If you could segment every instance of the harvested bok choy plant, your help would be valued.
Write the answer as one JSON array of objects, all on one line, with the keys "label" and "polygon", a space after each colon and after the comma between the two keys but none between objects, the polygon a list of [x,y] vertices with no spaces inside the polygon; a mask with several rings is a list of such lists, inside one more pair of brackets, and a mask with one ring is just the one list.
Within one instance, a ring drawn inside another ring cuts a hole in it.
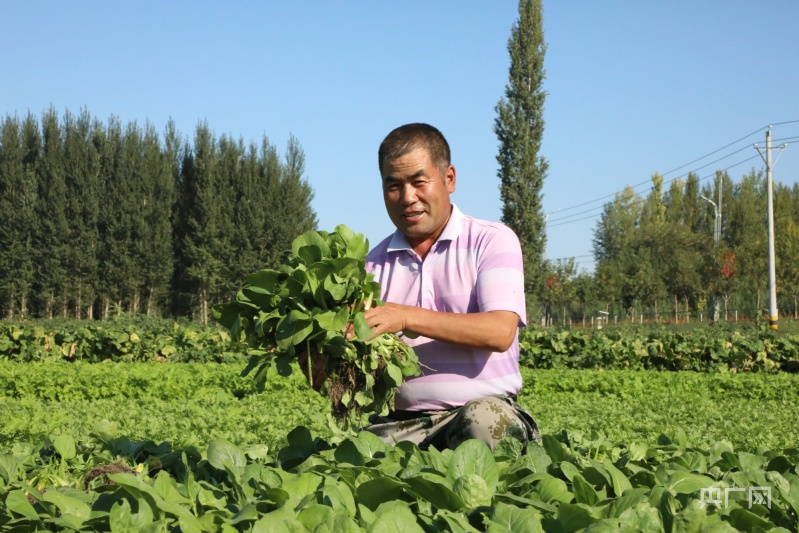
[{"label": "harvested bok choy plant", "polygon": [[[276,269],[267,269],[250,275],[239,292],[235,301],[215,307],[213,316],[238,339],[243,333],[251,359],[241,375],[247,375],[253,371],[259,388],[263,388],[269,366],[275,366],[280,376],[292,373],[291,361],[312,354],[323,359],[327,378],[319,391],[331,400],[331,412],[337,423],[344,427],[361,424],[362,417],[372,413],[385,414],[393,408],[396,389],[406,378],[420,373],[417,358],[412,349],[392,334],[382,334],[370,340],[372,333],[364,317],[364,311],[379,304],[380,286],[364,268],[369,241],[341,224],[332,232],[309,231],[294,240],[288,259]],[[347,340],[343,331],[349,322],[353,324],[356,337]],[[309,360],[308,381],[313,383]]]}]

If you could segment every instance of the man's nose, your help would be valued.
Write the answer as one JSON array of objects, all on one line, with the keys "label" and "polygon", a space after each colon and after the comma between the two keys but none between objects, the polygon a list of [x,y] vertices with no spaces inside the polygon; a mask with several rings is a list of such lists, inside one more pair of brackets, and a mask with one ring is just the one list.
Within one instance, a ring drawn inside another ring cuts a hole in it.
[{"label": "man's nose", "polygon": [[411,184],[404,184],[401,189],[400,200],[401,204],[410,205],[417,201],[416,188]]}]

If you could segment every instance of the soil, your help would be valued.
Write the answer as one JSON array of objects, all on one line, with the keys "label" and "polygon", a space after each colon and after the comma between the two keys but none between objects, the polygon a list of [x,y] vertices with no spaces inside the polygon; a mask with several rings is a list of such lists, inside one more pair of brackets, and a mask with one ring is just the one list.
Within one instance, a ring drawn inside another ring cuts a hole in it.
[{"label": "soil", "polygon": [[[331,412],[337,421],[346,421],[351,411],[355,411],[356,415],[360,415],[360,408],[353,400],[351,408],[344,405],[341,400],[348,391],[353,398],[355,393],[364,389],[366,384],[365,377],[354,363],[341,359],[328,381],[327,393],[331,403]],[[380,357],[378,368],[370,374],[374,377],[375,398],[381,395],[379,389],[385,387],[381,379],[386,365],[385,361]]]},{"label": "soil", "polygon": [[85,479],[86,484],[87,484],[96,479],[102,477],[103,484],[113,485],[117,484],[108,478],[108,474],[127,473],[135,474],[136,472],[127,465],[121,462],[116,462],[105,465],[101,465],[94,467],[87,472]]}]

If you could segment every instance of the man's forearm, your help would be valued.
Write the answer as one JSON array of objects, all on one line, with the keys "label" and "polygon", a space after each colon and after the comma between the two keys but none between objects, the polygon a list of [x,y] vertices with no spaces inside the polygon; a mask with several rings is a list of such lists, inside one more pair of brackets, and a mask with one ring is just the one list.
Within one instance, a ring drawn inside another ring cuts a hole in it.
[{"label": "man's forearm", "polygon": [[489,351],[502,352],[507,350],[515,339],[519,318],[513,311],[494,311],[462,314],[442,312],[415,307],[387,303],[383,306],[372,309],[367,314],[367,322],[376,334],[387,332],[395,333],[401,330],[440,341]]}]

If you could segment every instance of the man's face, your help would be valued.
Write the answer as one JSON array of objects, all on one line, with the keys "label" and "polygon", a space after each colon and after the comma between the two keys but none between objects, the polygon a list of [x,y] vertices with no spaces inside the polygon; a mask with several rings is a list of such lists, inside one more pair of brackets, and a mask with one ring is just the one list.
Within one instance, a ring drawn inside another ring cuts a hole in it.
[{"label": "man's face", "polygon": [[385,162],[382,173],[384,200],[388,214],[393,223],[407,238],[413,248],[426,243],[423,256],[443,231],[451,212],[450,194],[455,191],[456,176],[454,167],[450,165],[443,176],[440,169],[434,165],[425,149],[417,148],[403,156]]}]

